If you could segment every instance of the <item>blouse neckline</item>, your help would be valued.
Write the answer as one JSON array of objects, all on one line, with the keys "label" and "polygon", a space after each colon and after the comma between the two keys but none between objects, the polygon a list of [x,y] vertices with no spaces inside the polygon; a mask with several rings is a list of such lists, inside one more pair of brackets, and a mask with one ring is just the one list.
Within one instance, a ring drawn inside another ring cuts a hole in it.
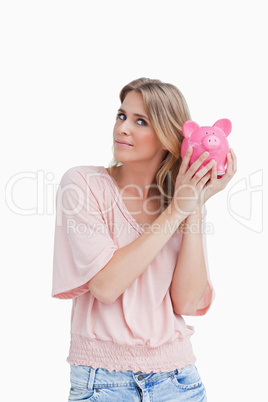
[{"label": "blouse neckline", "polygon": [[144,230],[136,220],[131,214],[125,204],[121,195],[117,187],[114,182],[114,180],[110,175],[108,172],[107,168],[103,166],[99,166],[104,173],[110,178],[109,182],[119,203],[121,207],[121,211],[122,211],[125,217],[131,224],[140,234],[144,233]]}]

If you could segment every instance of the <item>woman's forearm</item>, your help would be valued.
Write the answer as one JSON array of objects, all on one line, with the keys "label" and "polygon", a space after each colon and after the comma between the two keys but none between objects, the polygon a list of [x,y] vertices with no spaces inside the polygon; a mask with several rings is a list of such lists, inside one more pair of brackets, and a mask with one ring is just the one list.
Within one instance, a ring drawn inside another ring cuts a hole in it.
[{"label": "woman's forearm", "polygon": [[206,266],[203,248],[202,229],[202,220],[201,207],[197,207],[194,212],[188,216],[182,228],[183,234],[181,245],[174,273],[170,290],[174,312],[181,315],[192,315],[195,313],[198,304],[205,292],[207,283],[207,275]]},{"label": "woman's forearm", "polygon": [[101,301],[107,304],[111,304],[141,275],[178,228],[184,217],[178,211],[171,203],[161,215],[156,219],[148,230],[141,235],[134,241],[128,245],[116,250],[113,256],[103,269],[88,282],[89,289],[94,296]]}]

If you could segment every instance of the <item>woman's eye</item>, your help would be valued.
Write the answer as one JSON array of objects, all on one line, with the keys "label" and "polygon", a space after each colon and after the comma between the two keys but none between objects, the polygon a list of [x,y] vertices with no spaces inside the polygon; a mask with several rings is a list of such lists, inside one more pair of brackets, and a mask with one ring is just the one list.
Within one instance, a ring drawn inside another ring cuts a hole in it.
[{"label": "woman's eye", "polygon": [[[127,118],[125,114],[123,113],[118,113],[117,115],[117,119],[122,120],[120,121],[125,121]],[[144,119],[140,118],[137,120],[137,124],[141,126],[146,126],[147,124],[147,123]]]},{"label": "woman's eye", "polygon": [[123,113],[119,113],[118,115],[117,113],[117,118],[121,120],[125,120],[126,118],[126,117]]},{"label": "woman's eye", "polygon": [[138,119],[137,121],[139,125],[144,126],[148,125],[147,124],[146,121],[142,119]]}]

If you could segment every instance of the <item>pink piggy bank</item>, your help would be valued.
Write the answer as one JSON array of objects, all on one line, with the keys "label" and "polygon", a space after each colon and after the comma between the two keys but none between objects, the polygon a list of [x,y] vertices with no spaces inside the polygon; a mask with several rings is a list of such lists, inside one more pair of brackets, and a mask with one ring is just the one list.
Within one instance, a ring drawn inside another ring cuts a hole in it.
[{"label": "pink piggy bank", "polygon": [[227,119],[219,119],[212,127],[206,126],[200,127],[195,121],[186,121],[183,125],[182,130],[184,137],[181,148],[181,157],[183,158],[189,146],[193,146],[193,150],[190,161],[190,166],[203,152],[208,151],[209,155],[208,157],[198,170],[205,166],[213,158],[217,163],[217,175],[222,176],[225,172],[225,168],[227,161],[227,154],[229,151],[229,145],[226,137],[230,134],[232,127],[231,121]]}]

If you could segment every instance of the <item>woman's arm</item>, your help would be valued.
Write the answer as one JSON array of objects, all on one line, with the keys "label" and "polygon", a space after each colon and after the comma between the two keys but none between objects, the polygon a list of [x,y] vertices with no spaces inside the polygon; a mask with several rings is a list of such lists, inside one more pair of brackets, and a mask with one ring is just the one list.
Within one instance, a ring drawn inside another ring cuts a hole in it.
[{"label": "woman's arm", "polygon": [[201,213],[202,207],[207,200],[215,194],[224,189],[237,171],[237,160],[234,151],[231,149],[227,156],[227,167],[225,175],[218,179],[216,165],[213,166],[210,173],[210,179],[202,189],[197,203],[194,212],[189,215],[185,222],[181,246],[174,273],[170,291],[175,313],[182,315],[193,315],[196,311],[199,302],[202,298],[206,290],[207,282],[207,272],[206,268],[203,248],[202,229],[202,218]]},{"label": "woman's arm", "polygon": [[171,203],[166,209],[153,223],[150,230],[145,232],[134,241],[126,246],[116,250],[112,258],[104,268],[88,282],[88,287],[92,294],[99,300],[106,304],[111,304],[141,275],[178,228],[184,218]]},{"label": "woman's arm", "polygon": [[166,209],[153,223],[151,229],[140,236],[132,243],[115,251],[113,256],[103,269],[88,282],[88,288],[95,297],[104,303],[111,304],[141,275],[178,228],[180,224],[195,208],[201,191],[210,177],[208,173],[214,162],[210,162],[198,172],[196,173],[197,170],[208,156],[206,153],[201,155],[193,165],[188,169],[192,149],[189,149],[184,156],[176,182],[175,187],[176,191],[170,204]]},{"label": "woman's arm", "polygon": [[196,311],[198,304],[205,292],[207,284],[207,273],[203,249],[202,228],[202,219],[201,208],[199,205],[186,219],[182,227],[183,236],[179,253],[176,265],[174,272],[170,290],[173,307],[175,313],[181,315],[193,315]]}]

